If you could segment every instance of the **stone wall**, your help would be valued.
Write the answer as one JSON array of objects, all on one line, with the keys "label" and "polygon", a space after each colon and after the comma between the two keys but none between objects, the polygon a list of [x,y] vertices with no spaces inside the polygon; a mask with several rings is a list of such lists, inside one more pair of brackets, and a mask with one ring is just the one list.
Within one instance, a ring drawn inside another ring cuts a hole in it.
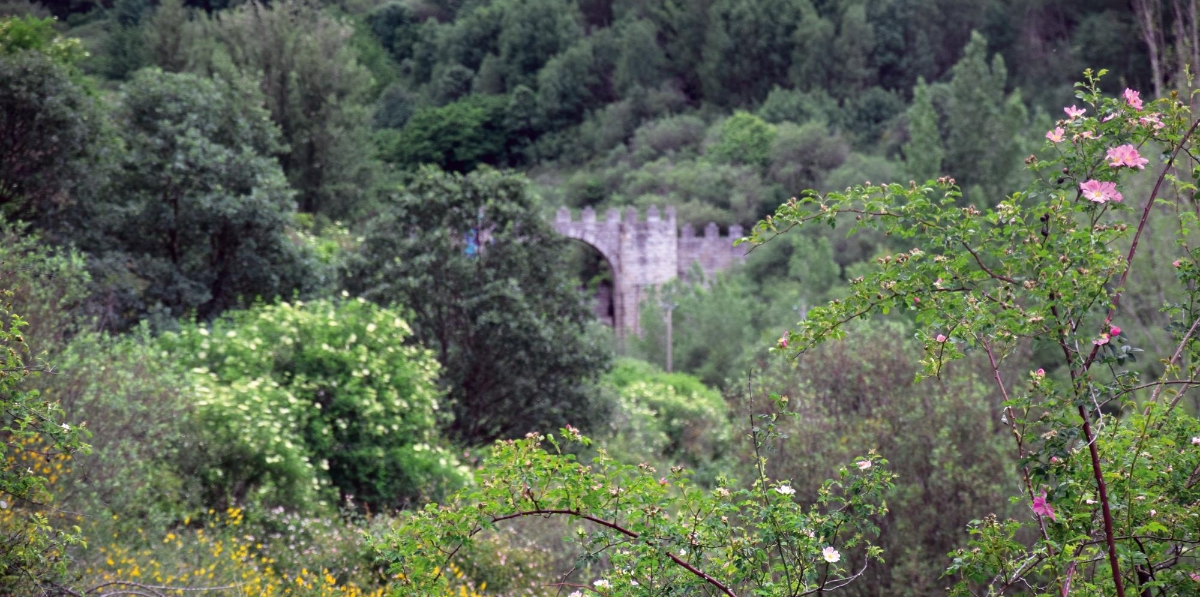
[{"label": "stone wall", "polygon": [[623,213],[616,209],[608,210],[603,220],[598,220],[594,210],[586,207],[576,220],[567,208],[559,209],[554,224],[560,234],[590,244],[606,258],[613,272],[613,323],[620,335],[639,332],[638,305],[650,289],[687,274],[697,263],[707,277],[744,259],[745,247],[733,247],[733,241],[742,236],[742,228],[735,225],[723,236],[714,222],[705,227],[703,236],[697,236],[691,224],[685,224],[681,233],[677,225],[674,207],[667,207],[664,218],[656,207],[650,207],[643,221],[635,208],[629,207]]}]

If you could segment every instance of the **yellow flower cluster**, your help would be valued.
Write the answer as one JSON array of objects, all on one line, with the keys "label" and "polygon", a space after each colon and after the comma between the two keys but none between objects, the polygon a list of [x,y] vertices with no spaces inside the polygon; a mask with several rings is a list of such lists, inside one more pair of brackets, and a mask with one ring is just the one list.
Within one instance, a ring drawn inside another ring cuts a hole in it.
[{"label": "yellow flower cluster", "polygon": [[157,591],[170,595],[193,595],[198,588],[222,589],[215,594],[264,597],[383,597],[384,588],[361,588],[352,583],[343,583],[329,570],[284,571],[278,568],[274,559],[260,553],[263,546],[251,536],[239,533],[244,514],[240,508],[230,508],[221,516],[198,528],[190,526],[191,520],[185,520],[185,530],[167,533],[160,541],[145,541],[146,548],[130,548],[128,540],[97,548],[100,560],[82,571],[84,580],[79,586],[94,587],[107,583],[127,581],[156,587]]},{"label": "yellow flower cluster", "polygon": [[66,521],[70,523],[77,521],[79,517],[64,514],[53,507],[54,495],[50,488],[54,486],[59,479],[70,473],[71,455],[63,453],[53,453],[39,435],[23,437],[19,441],[8,445],[4,466],[7,471],[25,471],[30,475],[44,480],[44,484],[33,486],[23,500],[0,493],[0,530],[6,534],[12,532],[13,526],[33,513],[44,515],[51,522]]}]

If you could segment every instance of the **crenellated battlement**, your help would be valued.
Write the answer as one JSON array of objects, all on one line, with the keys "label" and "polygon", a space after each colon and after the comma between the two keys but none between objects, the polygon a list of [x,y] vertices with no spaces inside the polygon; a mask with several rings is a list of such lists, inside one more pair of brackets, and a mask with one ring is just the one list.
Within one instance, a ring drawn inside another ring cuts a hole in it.
[{"label": "crenellated battlement", "polygon": [[638,330],[638,305],[646,289],[658,286],[685,275],[697,263],[706,276],[711,276],[735,263],[744,260],[745,250],[732,244],[743,235],[742,226],[732,225],[724,236],[715,223],[707,223],[701,237],[689,222],[678,228],[675,209],[669,205],[662,214],[656,206],[650,206],[643,220],[636,208],[609,209],[601,221],[592,207],[584,208],[576,220],[568,208],[561,208],[556,214],[555,227],[561,235],[587,243],[597,249],[608,261],[614,273],[613,306],[615,324],[620,332]]}]

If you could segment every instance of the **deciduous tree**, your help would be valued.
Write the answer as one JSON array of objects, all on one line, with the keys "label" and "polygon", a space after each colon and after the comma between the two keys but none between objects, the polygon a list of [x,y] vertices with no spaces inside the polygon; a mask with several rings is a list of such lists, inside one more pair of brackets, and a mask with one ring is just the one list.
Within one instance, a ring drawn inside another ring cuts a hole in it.
[{"label": "deciduous tree", "polygon": [[595,424],[590,385],[608,363],[608,349],[587,333],[590,312],[565,269],[560,266],[565,241],[551,229],[523,178],[486,169],[462,176],[424,168],[390,208],[369,225],[361,250],[347,270],[349,289],[382,304],[398,304],[410,310],[415,337],[438,354],[455,418],[448,431],[455,440],[476,444],[570,423],[581,425]]}]

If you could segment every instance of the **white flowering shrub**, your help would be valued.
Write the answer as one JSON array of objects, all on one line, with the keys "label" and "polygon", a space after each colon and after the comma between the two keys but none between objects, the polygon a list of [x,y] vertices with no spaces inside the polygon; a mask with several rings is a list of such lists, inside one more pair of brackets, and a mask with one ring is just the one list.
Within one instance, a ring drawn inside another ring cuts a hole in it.
[{"label": "white flowering shrub", "polygon": [[192,324],[159,340],[167,353],[192,370],[198,416],[207,434],[205,468],[201,472],[210,505],[249,501],[267,505],[306,506],[336,497],[374,508],[397,506],[416,498],[433,497],[462,484],[469,474],[438,440],[439,409],[438,364],[430,352],[410,342],[411,328],[397,313],[362,300],[279,303],[230,313],[210,324]]}]

